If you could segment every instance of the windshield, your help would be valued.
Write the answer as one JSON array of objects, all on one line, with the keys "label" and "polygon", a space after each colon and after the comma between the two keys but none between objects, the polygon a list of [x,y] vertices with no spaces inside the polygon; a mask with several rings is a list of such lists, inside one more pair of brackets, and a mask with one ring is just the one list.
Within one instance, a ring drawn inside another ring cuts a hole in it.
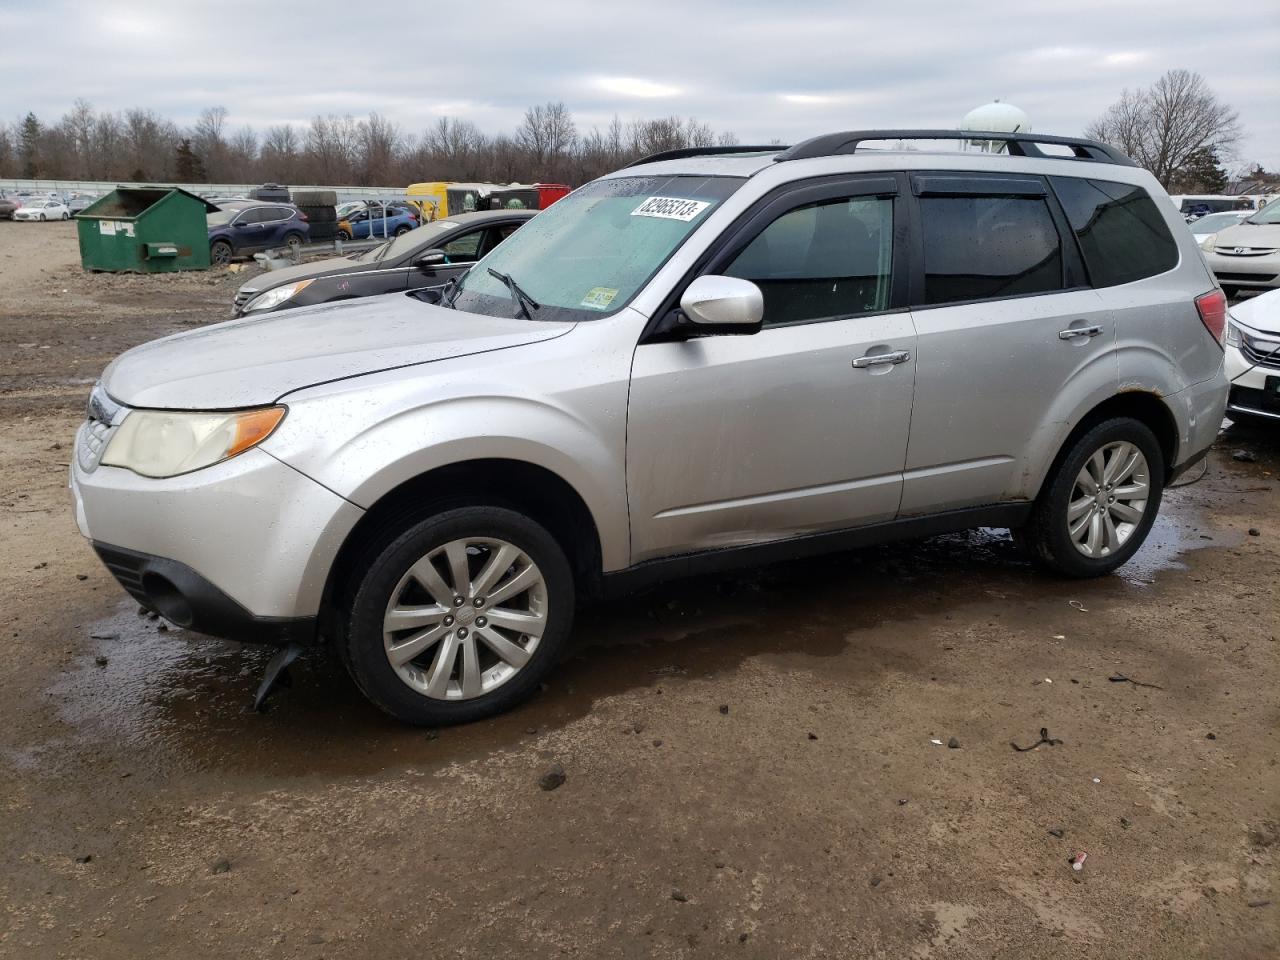
[{"label": "windshield", "polygon": [[530,220],[465,275],[451,303],[457,310],[511,318],[524,315],[507,283],[491,274],[490,269],[511,278],[540,307],[532,313],[537,320],[588,320],[615,312],[626,305],[700,223],[744,182],[741,178],[680,176],[637,176],[596,181],[574,192]]},{"label": "windshield", "polygon": [[387,258],[395,259],[416,249],[429,249],[435,237],[439,237],[458,226],[456,222],[445,220],[433,222],[409,231],[394,239],[355,256],[353,259],[363,262],[377,261]]},{"label": "windshield", "polygon": [[1196,221],[1192,221],[1189,225],[1194,232],[1200,234],[1217,232],[1240,221],[1242,215],[1235,213],[1219,213],[1208,215]]},{"label": "windshield", "polygon": [[1260,211],[1249,218],[1246,222],[1254,224],[1273,224],[1280,223],[1280,201],[1273,201]]}]

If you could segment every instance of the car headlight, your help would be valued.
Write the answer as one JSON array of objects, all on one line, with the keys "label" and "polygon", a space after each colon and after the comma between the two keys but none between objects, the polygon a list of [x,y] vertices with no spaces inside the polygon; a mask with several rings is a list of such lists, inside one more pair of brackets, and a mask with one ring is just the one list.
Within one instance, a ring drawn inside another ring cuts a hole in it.
[{"label": "car headlight", "polygon": [[1202,251],[1212,252],[1216,239],[1216,234],[1209,234],[1199,245]]},{"label": "car headlight", "polygon": [[274,308],[291,299],[311,284],[314,280],[308,279],[277,287],[260,294],[246,304],[243,313]]},{"label": "car headlight", "polygon": [[1241,345],[1241,332],[1239,327],[1234,323],[1228,320],[1225,337],[1225,344],[1239,348]]},{"label": "car headlight", "polygon": [[129,412],[109,442],[101,460],[101,464],[124,467],[144,476],[157,478],[170,477],[211,466],[252,448],[267,438],[284,418],[287,409],[283,405],[251,410],[219,413],[198,413],[156,410],[136,410]]}]

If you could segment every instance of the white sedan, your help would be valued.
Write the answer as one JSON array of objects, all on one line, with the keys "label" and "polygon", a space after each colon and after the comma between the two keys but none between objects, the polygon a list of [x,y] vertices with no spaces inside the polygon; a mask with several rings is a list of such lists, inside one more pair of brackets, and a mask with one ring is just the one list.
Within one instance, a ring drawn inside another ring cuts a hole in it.
[{"label": "white sedan", "polygon": [[59,200],[36,198],[25,201],[12,215],[15,220],[32,221],[69,220],[71,215],[67,206]]}]

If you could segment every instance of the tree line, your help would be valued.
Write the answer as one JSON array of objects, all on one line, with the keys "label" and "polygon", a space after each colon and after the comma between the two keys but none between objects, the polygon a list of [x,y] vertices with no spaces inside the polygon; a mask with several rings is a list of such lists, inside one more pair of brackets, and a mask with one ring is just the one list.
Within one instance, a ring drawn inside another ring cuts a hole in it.
[{"label": "tree line", "polygon": [[502,182],[564,182],[577,186],[649,153],[688,147],[737,144],[736,136],[695,120],[678,116],[625,122],[616,115],[606,127],[581,130],[564,103],[552,102],[528,108],[515,131],[489,135],[464,118],[442,117],[421,133],[410,132],[375,111],[364,118],[331,114],[314,117],[306,126],[272,125],[260,133],[248,126],[231,129],[229,110],[220,106],[205,108],[187,128],[146,108],[99,112],[87,101],[79,98],[68,113],[50,123],[31,113],[10,124],[0,124],[0,178],[201,183],[258,183],[263,182],[392,186],[431,180]]}]

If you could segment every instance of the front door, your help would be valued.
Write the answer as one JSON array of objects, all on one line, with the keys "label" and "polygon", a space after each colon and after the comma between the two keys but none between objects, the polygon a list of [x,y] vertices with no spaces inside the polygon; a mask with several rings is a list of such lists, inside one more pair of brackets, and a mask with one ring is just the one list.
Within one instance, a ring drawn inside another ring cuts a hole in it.
[{"label": "front door", "polygon": [[800,184],[763,202],[755,215],[696,272],[748,278],[763,290],[764,328],[754,335],[702,337],[674,342],[642,342],[635,351],[628,415],[627,471],[633,562],[674,554],[749,544],[892,519],[898,511],[912,404],[915,338],[910,315],[902,306],[906,296],[899,178],[882,176]]}]

